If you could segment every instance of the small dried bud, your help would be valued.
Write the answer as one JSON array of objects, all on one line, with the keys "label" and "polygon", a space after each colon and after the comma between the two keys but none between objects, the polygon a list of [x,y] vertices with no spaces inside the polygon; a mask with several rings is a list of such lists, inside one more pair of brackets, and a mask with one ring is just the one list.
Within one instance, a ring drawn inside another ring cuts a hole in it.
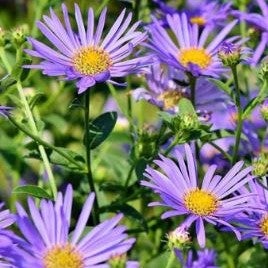
[{"label": "small dried bud", "polygon": [[223,42],[219,49],[218,54],[219,57],[222,61],[225,66],[233,67],[239,64],[241,60],[241,47],[235,44],[227,42]]},{"label": "small dried bud", "polygon": [[110,268],[125,268],[126,266],[127,261],[127,257],[124,253],[123,255],[116,255],[111,258],[110,257],[109,264]]},{"label": "small dried bud", "polygon": [[188,246],[190,242],[190,238],[189,234],[185,229],[184,227],[179,227],[174,230],[167,235],[168,241],[168,246],[170,250],[177,249],[182,249]]},{"label": "small dried bud", "polygon": [[268,173],[268,153],[262,153],[258,159],[253,163],[253,173],[254,175],[259,177],[266,176]]},{"label": "small dried bud", "polygon": [[258,77],[261,82],[261,83],[268,82],[268,62],[266,61],[264,61],[261,65],[258,73]]},{"label": "small dried bud", "polygon": [[263,118],[267,123],[268,121],[268,98],[267,101],[266,99],[261,107],[261,114]]},{"label": "small dried bud", "polygon": [[191,130],[195,130],[199,128],[200,124],[198,118],[195,114],[191,115],[193,114],[186,114],[181,116],[181,120],[180,125],[181,129],[191,131]]},{"label": "small dried bud", "polygon": [[19,47],[20,46],[26,41],[26,35],[28,31],[28,27],[26,25],[22,25],[22,26],[17,28],[11,32],[12,40],[12,41],[14,44],[14,45]]}]

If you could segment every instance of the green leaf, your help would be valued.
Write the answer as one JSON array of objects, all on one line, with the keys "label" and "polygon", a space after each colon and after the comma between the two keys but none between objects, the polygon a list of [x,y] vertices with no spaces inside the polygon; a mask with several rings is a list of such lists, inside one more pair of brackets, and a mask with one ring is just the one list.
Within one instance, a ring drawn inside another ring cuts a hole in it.
[{"label": "green leaf", "polygon": [[31,109],[32,109],[36,106],[34,105],[37,105],[44,102],[46,99],[45,94],[41,92],[40,92],[36,94],[30,99],[29,104]]},{"label": "green leaf", "polygon": [[[70,162],[70,161],[55,151],[53,151],[49,156],[50,162],[54,164],[59,165],[65,166],[71,168],[76,168],[78,167],[71,163]],[[71,150],[62,147],[58,147],[56,148],[66,154],[75,161],[78,162],[85,163],[85,159],[79,154]]]},{"label": "green leaf", "polygon": [[179,114],[182,115],[192,115],[196,114],[196,113],[191,101],[189,99],[185,98],[181,98],[179,101],[178,105],[179,109]]},{"label": "green leaf", "polygon": [[222,82],[222,81],[215,79],[211,78],[207,79],[214,84],[220,89],[222,90],[230,96],[232,95],[232,91],[230,87],[225,83]]},{"label": "green leaf", "polygon": [[90,148],[93,149],[100,145],[109,135],[112,131],[116,123],[117,119],[117,112],[107,112],[103,114],[102,114],[91,122],[90,121],[89,130],[89,140]]},{"label": "green leaf", "polygon": [[27,185],[23,186],[19,186],[15,188],[12,192],[14,194],[19,194],[30,195],[34,197],[40,198],[52,199],[52,197],[42,188],[38,186],[32,185]]},{"label": "green leaf", "polygon": [[2,92],[9,88],[11,86],[15,84],[16,83],[16,79],[15,79],[10,75],[8,75],[4,77],[0,80],[0,92]]},{"label": "green leaf", "polygon": [[143,173],[145,172],[146,167],[148,163],[149,162],[144,159],[145,158],[140,158],[137,162],[135,168],[135,172],[138,180],[143,179],[144,177]]}]

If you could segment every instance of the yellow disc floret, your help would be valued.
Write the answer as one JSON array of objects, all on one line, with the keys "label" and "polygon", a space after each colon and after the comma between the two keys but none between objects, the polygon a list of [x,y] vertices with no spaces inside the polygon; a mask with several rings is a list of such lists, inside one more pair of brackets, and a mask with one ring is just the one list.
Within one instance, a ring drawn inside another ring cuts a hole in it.
[{"label": "yellow disc floret", "polygon": [[268,237],[268,214],[265,214],[262,218],[260,224],[260,228],[264,235]]},{"label": "yellow disc floret", "polygon": [[100,48],[92,46],[88,47],[86,47],[82,48],[76,52],[73,58],[73,62],[75,70],[80,73],[84,75],[95,75],[107,70],[108,70],[112,63],[110,57],[110,56],[107,52]]},{"label": "yellow disc floret", "polygon": [[197,65],[199,68],[204,69],[208,67],[211,63],[211,56],[202,48],[189,48],[185,49],[181,49],[179,53],[178,58],[179,62],[185,67],[187,67],[189,63],[191,63]]},{"label": "yellow disc floret", "polygon": [[213,214],[217,209],[218,205],[217,198],[211,193],[203,190],[197,189],[195,189],[185,194],[184,199],[184,203],[187,209],[191,212],[197,215],[202,216],[207,216]]},{"label": "yellow disc floret", "polygon": [[202,16],[194,16],[190,18],[190,22],[193,24],[197,24],[201,26],[205,25],[206,21]]},{"label": "yellow disc floret", "polygon": [[173,108],[178,105],[179,100],[183,97],[183,93],[177,90],[169,90],[171,91],[166,91],[159,95],[158,100],[162,101],[165,109],[169,109]]},{"label": "yellow disc floret", "polygon": [[75,248],[68,244],[67,245],[61,246],[57,246],[53,247],[46,252],[43,258],[44,266],[44,268],[84,268],[83,260],[81,256],[75,249]]}]

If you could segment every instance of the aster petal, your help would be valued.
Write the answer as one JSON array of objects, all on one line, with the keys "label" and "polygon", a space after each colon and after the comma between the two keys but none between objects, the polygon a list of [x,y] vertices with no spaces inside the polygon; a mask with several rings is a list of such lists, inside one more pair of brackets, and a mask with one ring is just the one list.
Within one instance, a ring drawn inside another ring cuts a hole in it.
[{"label": "aster petal", "polygon": [[75,18],[77,23],[79,36],[80,40],[82,45],[85,46],[87,45],[87,42],[86,33],[83,21],[80,9],[78,5],[76,3],[75,5]]},{"label": "aster petal", "polygon": [[200,247],[204,248],[205,246],[206,241],[205,232],[204,223],[202,218],[200,216],[196,221],[196,225],[197,237],[198,243],[200,246]]},{"label": "aster petal", "polygon": [[92,192],[87,199],[83,207],[82,211],[80,215],[73,234],[71,241],[72,244],[76,244],[78,241],[86,225],[88,219],[91,212],[92,207],[94,202],[95,196],[94,192],[93,194]]},{"label": "aster petal", "polygon": [[96,30],[94,38],[94,45],[99,45],[99,44],[103,30],[105,22],[106,14],[107,10],[106,6],[101,13]]}]

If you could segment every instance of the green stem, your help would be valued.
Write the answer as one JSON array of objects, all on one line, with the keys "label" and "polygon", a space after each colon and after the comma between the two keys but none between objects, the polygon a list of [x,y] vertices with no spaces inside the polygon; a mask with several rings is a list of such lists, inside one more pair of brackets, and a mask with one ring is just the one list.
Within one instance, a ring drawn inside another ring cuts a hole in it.
[{"label": "green stem", "polygon": [[232,160],[232,166],[236,161],[238,156],[238,152],[240,143],[242,130],[243,122],[243,111],[241,105],[240,97],[240,93],[238,81],[237,68],[236,66],[232,66],[231,69],[233,74],[235,90],[236,98],[236,104],[238,112],[237,125],[236,133],[235,138],[235,143]]},{"label": "green stem", "polygon": [[[39,133],[32,113],[30,107],[28,103],[25,95],[20,81],[17,82],[17,87],[21,101],[22,101],[25,110],[25,114],[28,120],[31,130],[35,136],[39,136]],[[43,146],[39,144],[38,148],[42,159],[44,164],[45,169],[47,173],[49,182],[54,199],[56,199],[57,195],[57,189],[54,176],[49,162],[48,157],[45,150]]]},{"label": "green stem", "polygon": [[190,88],[191,94],[191,100],[194,107],[195,109],[195,97],[196,81],[197,79],[192,74],[188,74]]},{"label": "green stem", "polygon": [[212,141],[209,141],[211,142],[207,142],[211,145],[221,153],[225,158],[231,162],[232,160],[230,155],[222,149],[222,148]]},{"label": "green stem", "polygon": [[57,152],[60,155],[66,159],[71,163],[77,166],[80,170],[84,170],[85,174],[86,172],[86,171],[82,165],[81,165],[72,158],[67,154],[63,152],[56,147],[48,143],[40,138],[40,137],[33,134],[32,135],[32,131],[30,131],[27,129],[21,124],[17,122],[10,116],[9,115],[9,119],[11,123],[28,136],[34,140],[34,141],[43,146]]},{"label": "green stem", "polygon": [[166,268],[172,268],[175,260],[176,260],[176,257],[174,252],[173,249],[170,253],[170,258],[169,256],[168,262],[166,266]]},{"label": "green stem", "polygon": [[131,166],[129,171],[127,177],[125,184],[125,188],[127,188],[129,183],[132,176],[133,170],[134,172],[135,164],[134,162]]},{"label": "green stem", "polygon": [[8,59],[7,59],[5,51],[3,47],[0,47],[0,57],[3,64],[5,68],[9,74],[11,73],[12,69],[11,65],[9,63]]},{"label": "green stem", "polygon": [[176,135],[173,140],[173,141],[169,146],[164,153],[164,156],[167,156],[178,143],[179,137]]},{"label": "green stem", "polygon": [[90,135],[89,127],[90,113],[90,90],[88,89],[85,94],[85,115],[84,119],[85,127],[85,140],[86,154],[87,172],[87,176],[90,189],[90,191],[95,193],[95,200],[93,209],[93,213],[92,213],[94,225],[96,225],[100,222],[99,215],[99,208],[97,196],[97,192],[96,192],[92,173],[91,164],[91,156],[90,139],[89,135]]}]

